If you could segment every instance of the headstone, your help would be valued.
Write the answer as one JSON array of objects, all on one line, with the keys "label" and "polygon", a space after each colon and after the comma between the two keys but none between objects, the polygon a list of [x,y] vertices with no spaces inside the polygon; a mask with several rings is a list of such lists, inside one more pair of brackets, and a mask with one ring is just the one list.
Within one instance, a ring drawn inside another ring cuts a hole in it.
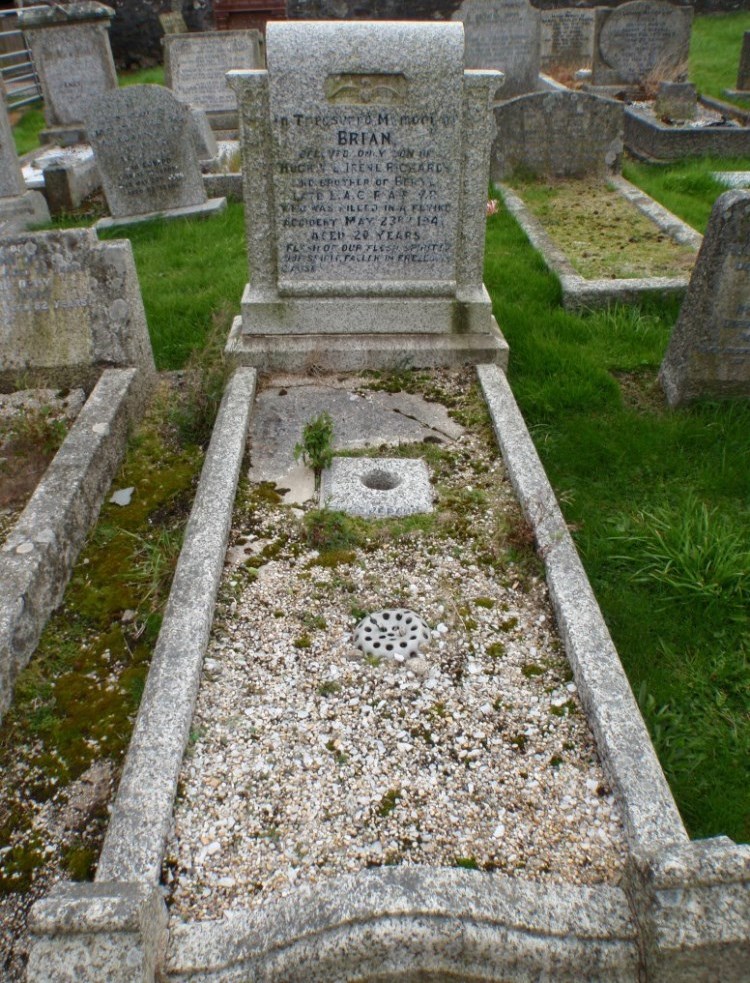
[{"label": "headstone", "polygon": [[592,62],[594,21],[594,10],[579,8],[561,8],[563,9],[541,11],[541,67],[545,72],[559,68],[572,70],[590,66]]},{"label": "headstone", "polygon": [[696,87],[690,83],[663,82],[659,84],[654,107],[654,111],[659,118],[669,120],[691,120],[696,117],[697,109],[697,96]]},{"label": "headstone", "polygon": [[99,242],[94,230],[74,230],[16,234],[0,240],[0,363],[5,377],[31,370],[85,369],[93,365],[114,366],[139,366],[152,371],[153,359],[145,316],[130,243],[126,240]]},{"label": "headstone", "polygon": [[164,37],[165,83],[181,102],[202,108],[208,113],[210,125],[219,130],[237,128],[237,98],[226,82],[226,73],[233,69],[255,69],[264,67],[259,31],[220,31]]},{"label": "headstone", "polygon": [[615,8],[597,8],[595,12],[594,43],[592,81],[594,85],[641,84],[646,81],[672,80],[678,81],[684,78],[687,67],[693,12],[692,7],[678,7],[659,0],[634,0]]},{"label": "headstone", "polygon": [[683,304],[660,370],[660,381],[671,407],[700,398],[750,397],[750,191],[733,190],[723,193],[715,203]]},{"label": "headstone", "polygon": [[530,172],[540,177],[604,177],[614,171],[619,171],[623,149],[624,110],[623,103],[582,92],[565,90],[527,94],[497,105],[494,109],[497,135],[493,148],[491,171],[493,181],[506,180],[516,171]]},{"label": "headstone", "polygon": [[459,24],[320,22],[269,23],[267,38],[268,71],[231,72],[229,78],[239,98],[250,277],[243,299],[242,317],[235,320],[227,352],[247,364],[300,370],[315,365],[339,369],[405,364],[437,365],[458,362],[505,360],[506,346],[494,321],[482,277],[490,140],[490,101],[500,79],[495,72],[463,72],[463,27]]},{"label": "headstone", "polygon": [[177,101],[166,88],[156,85],[134,85],[103,96],[91,106],[85,123],[101,175],[103,187],[112,218],[99,220],[96,227],[109,227],[160,216],[166,218],[210,215],[225,209],[226,199],[207,199],[196,150],[196,131],[191,109]]},{"label": "headstone", "polygon": [[183,34],[188,32],[187,25],[181,12],[177,11],[169,11],[171,12],[162,13],[158,15],[161,28],[165,35],[170,35]]},{"label": "headstone", "polygon": [[16,150],[7,108],[4,86],[0,78],[0,222],[6,232],[12,229],[25,228],[32,224],[49,221],[49,213],[43,196],[38,191],[27,191]]},{"label": "headstone", "polygon": [[19,10],[19,20],[28,44],[42,90],[47,128],[39,135],[42,142],[66,145],[85,141],[83,121],[92,102],[106,92],[117,88],[118,83],[108,36],[109,23],[115,11],[95,1],[45,7],[38,6]]},{"label": "headstone", "polygon": [[740,91],[750,92],[750,31],[746,31],[743,36],[743,40],[738,70],[737,83],[737,89]]},{"label": "headstone", "polygon": [[505,77],[500,97],[504,99],[538,89],[541,51],[541,31],[540,12],[525,0],[465,0],[451,18],[464,24],[465,36],[465,67],[472,69],[494,69],[502,71]]}]

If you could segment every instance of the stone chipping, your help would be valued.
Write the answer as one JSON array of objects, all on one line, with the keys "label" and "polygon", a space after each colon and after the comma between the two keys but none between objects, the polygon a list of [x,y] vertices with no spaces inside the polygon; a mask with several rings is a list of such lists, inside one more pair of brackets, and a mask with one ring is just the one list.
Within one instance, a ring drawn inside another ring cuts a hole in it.
[{"label": "stone chipping", "polygon": [[[393,864],[476,868],[558,883],[618,883],[626,850],[618,809],[599,762],[555,628],[540,565],[530,553],[528,535],[488,429],[476,414],[462,437],[435,453],[425,451],[439,496],[434,517],[405,520],[389,535],[389,522],[360,523],[357,542],[333,552],[308,546],[303,510],[280,505],[266,485],[250,485],[236,511],[233,540],[181,777],[164,872],[173,917],[206,921],[292,894],[297,886],[372,867]],[[354,647],[352,633],[364,615],[396,607],[409,608],[432,628],[432,640],[404,663],[369,656]],[[431,382],[459,415],[478,402],[468,374],[441,372]]]}]

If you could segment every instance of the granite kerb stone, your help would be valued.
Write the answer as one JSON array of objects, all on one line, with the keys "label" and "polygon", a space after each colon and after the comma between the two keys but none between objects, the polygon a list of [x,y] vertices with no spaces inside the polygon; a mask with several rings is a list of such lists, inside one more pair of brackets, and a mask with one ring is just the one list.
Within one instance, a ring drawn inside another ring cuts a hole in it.
[{"label": "granite kerb stone", "polygon": [[103,499],[123,456],[128,432],[138,418],[143,404],[143,373],[135,369],[109,369],[104,372],[30,500],[10,532],[0,552],[0,582],[4,585],[0,605],[0,718],[10,704],[16,675],[29,661],[48,617],[61,600],[75,560],[99,512]]},{"label": "granite kerb stone", "polygon": [[[725,156],[729,157],[750,156],[750,129],[749,125],[731,126],[695,127],[679,125],[666,125],[660,121],[649,118],[632,107],[625,107],[624,143],[626,147],[633,156],[646,160],[670,161],[690,156]],[[730,108],[725,106],[722,112]]]},{"label": "granite kerb stone", "polygon": [[[615,303],[636,303],[649,295],[682,297],[687,292],[688,276],[615,279],[586,279],[577,272],[566,255],[552,239],[518,194],[502,183],[496,183],[495,187],[499,192],[507,209],[516,219],[532,245],[541,255],[550,270],[558,276],[561,284],[565,310],[583,311],[606,307]],[[680,219],[649,198],[620,176],[614,175],[608,181],[621,193],[677,242],[698,249],[701,236]]]}]

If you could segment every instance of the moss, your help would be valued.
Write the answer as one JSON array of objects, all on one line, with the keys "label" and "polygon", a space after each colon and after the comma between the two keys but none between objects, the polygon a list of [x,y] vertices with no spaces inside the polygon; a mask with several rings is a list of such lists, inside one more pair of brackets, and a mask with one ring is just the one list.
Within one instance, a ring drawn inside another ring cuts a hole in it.
[{"label": "moss", "polygon": [[568,700],[563,704],[559,706],[554,705],[550,707],[550,714],[560,717],[571,715],[577,712],[577,708],[575,704],[572,700]]},{"label": "moss", "polygon": [[62,866],[73,881],[88,881],[93,879],[98,857],[97,851],[92,847],[80,842],[76,842],[66,849],[62,858]]},{"label": "moss", "polygon": [[333,680],[328,680],[321,684],[317,688],[317,693],[322,697],[333,695],[341,691],[341,684]]},{"label": "moss", "polygon": [[481,607],[488,610],[494,608],[495,602],[492,598],[486,597],[478,597],[474,599],[474,604],[479,607]]},{"label": "moss", "polygon": [[506,651],[504,643],[498,641],[490,644],[486,649],[487,655],[493,658],[500,658],[504,656]]},{"label": "moss", "polygon": [[316,565],[325,568],[334,568],[340,565],[346,565],[355,563],[357,558],[356,553],[352,550],[340,549],[324,551],[311,563],[312,567]]},{"label": "moss", "polygon": [[464,869],[471,870],[479,870],[479,865],[475,857],[456,857],[454,860],[454,866]]},{"label": "moss", "polygon": [[312,645],[312,641],[308,633],[304,633],[297,637],[293,642],[294,647],[298,649],[309,649]]},{"label": "moss", "polygon": [[546,671],[545,667],[532,663],[523,664],[521,671],[525,678],[534,678],[543,675]]},{"label": "moss", "polygon": [[378,806],[377,813],[380,817],[386,817],[394,810],[398,802],[402,798],[402,793],[400,789],[396,788],[390,790],[384,794]]}]

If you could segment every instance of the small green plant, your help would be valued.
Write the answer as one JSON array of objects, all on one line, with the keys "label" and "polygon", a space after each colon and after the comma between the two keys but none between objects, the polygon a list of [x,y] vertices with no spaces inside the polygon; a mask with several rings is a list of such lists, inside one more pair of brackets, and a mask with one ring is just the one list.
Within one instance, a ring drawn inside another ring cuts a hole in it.
[{"label": "small green plant", "polygon": [[456,857],[454,861],[454,866],[464,869],[471,870],[478,870],[479,866],[477,860],[473,857]]},{"label": "small green plant", "polygon": [[394,809],[402,796],[401,790],[397,788],[390,790],[384,794],[378,807],[377,812],[380,817],[385,817],[391,813]]},{"label": "small green plant", "polygon": [[324,697],[336,694],[341,691],[341,684],[334,680],[328,680],[319,685],[317,689],[318,695]]},{"label": "small green plant", "polygon": [[316,417],[307,422],[303,427],[302,440],[295,445],[294,452],[295,460],[302,459],[303,463],[313,470],[315,477],[315,489],[319,490],[322,470],[330,466],[333,456],[333,438],[334,432],[333,421],[329,413],[323,411]]}]

